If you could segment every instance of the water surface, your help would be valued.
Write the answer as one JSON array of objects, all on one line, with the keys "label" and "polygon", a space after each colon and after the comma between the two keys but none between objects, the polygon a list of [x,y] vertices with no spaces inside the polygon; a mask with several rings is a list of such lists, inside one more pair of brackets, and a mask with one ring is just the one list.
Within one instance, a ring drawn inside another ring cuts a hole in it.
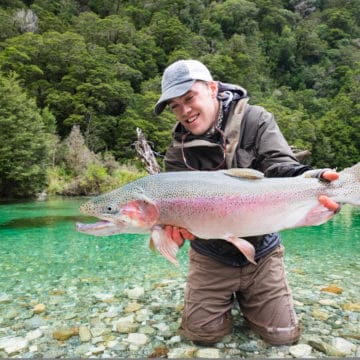
[{"label": "water surface", "polygon": [[[78,208],[86,199],[82,198],[63,198],[59,197],[40,202],[23,202],[0,205],[0,337],[19,334],[25,320],[33,316],[31,309],[35,304],[44,303],[48,311],[44,319],[54,327],[71,323],[79,324],[88,322],[92,315],[101,310],[95,308],[97,294],[113,294],[122,303],[124,289],[140,285],[146,292],[157,288],[156,284],[165,280],[185,283],[188,260],[187,253],[188,243],[181,249],[178,255],[180,267],[176,267],[160,255],[152,253],[149,249],[147,235],[119,235],[108,237],[96,237],[78,233],[75,229],[76,221],[86,222],[94,219],[86,218],[79,213]],[[340,214],[323,225],[284,231],[281,235],[286,249],[285,260],[291,287],[295,290],[295,300],[303,301],[310,297],[313,292],[331,284],[335,284],[344,290],[342,301],[352,303],[359,303],[360,293],[360,208],[344,206]],[[175,299],[167,299],[176,303],[182,303],[182,288],[180,287]]]},{"label": "water surface", "polygon": [[[58,197],[42,202],[30,202],[0,205],[0,263],[1,291],[15,291],[14,284],[21,284],[32,292],[45,281],[51,281],[55,286],[74,277],[111,276],[114,280],[114,286],[120,285],[115,282],[117,278],[125,279],[129,282],[142,281],[143,276],[161,277],[170,272],[183,276],[186,272],[187,262],[186,246],[179,252],[180,268],[176,268],[159,254],[154,254],[148,249],[148,235],[117,235],[109,237],[95,237],[75,232],[75,221],[89,222],[95,220],[81,215],[78,210],[80,204],[84,202],[85,198],[62,198]],[[286,249],[286,260],[291,267],[301,268],[303,272],[317,274],[321,277],[326,277],[330,274],[345,274],[352,278],[354,274],[347,274],[349,268],[359,275],[360,233],[360,213],[359,208],[344,206],[340,214],[322,226],[306,227],[282,232],[282,239]]]}]

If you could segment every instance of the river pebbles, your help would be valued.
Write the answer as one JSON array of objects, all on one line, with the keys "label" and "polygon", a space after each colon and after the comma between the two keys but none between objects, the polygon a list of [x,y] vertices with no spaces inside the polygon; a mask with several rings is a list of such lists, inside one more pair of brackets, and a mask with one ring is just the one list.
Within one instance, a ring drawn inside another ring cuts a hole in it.
[{"label": "river pebbles", "polygon": [[97,277],[89,278],[76,277],[63,279],[62,283],[69,285],[54,288],[51,283],[43,282],[36,290],[25,287],[0,293],[0,357],[39,358],[94,357],[103,358],[114,357],[223,358],[253,357],[290,358],[353,357],[360,356],[360,316],[359,293],[360,283],[351,273],[343,275],[324,275],[315,279],[305,271],[296,267],[296,263],[287,264],[290,283],[293,291],[296,310],[302,325],[303,333],[299,343],[291,346],[270,346],[253,333],[240,316],[240,311],[235,305],[232,311],[234,316],[234,331],[212,347],[201,347],[180,338],[177,332],[181,316],[185,277],[185,272],[169,272],[166,278],[160,280],[146,276],[142,281],[135,275],[134,282],[128,281],[117,285],[114,279]]}]

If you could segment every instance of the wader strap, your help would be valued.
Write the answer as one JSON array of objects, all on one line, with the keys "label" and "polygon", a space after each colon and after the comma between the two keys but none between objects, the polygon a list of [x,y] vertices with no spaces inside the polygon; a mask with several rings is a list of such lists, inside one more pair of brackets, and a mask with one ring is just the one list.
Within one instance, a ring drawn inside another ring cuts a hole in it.
[{"label": "wader strap", "polygon": [[241,123],[245,114],[245,110],[247,106],[248,98],[243,99],[239,100],[235,107],[229,114],[227,119],[231,119],[225,128],[225,136],[227,140],[226,157],[226,167],[231,168],[235,166],[234,161],[235,152],[240,139]]}]

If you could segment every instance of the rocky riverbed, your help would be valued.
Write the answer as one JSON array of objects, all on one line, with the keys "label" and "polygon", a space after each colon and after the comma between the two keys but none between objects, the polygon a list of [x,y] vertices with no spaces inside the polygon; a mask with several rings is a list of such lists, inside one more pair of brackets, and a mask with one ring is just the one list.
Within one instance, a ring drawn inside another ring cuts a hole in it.
[{"label": "rocky riverbed", "polygon": [[360,281],[354,273],[359,273],[359,264],[353,263],[353,272],[343,275],[331,274],[319,280],[292,265],[289,268],[289,279],[294,295],[296,309],[303,328],[303,335],[297,345],[274,347],[265,343],[248,328],[236,306],[232,310],[235,321],[233,334],[227,336],[213,347],[209,348],[196,346],[192,342],[181,339],[177,334],[181,314],[186,272],[170,272],[161,280],[146,275],[142,280],[137,276],[119,285],[111,277],[95,276],[90,278],[76,277],[61,279],[54,284],[39,280],[34,290],[34,283],[23,284],[14,282],[12,290],[0,292],[0,357],[23,358],[64,358],[68,357],[97,358],[123,357],[140,358],[237,358],[241,357],[280,358],[360,357],[360,308],[359,297]]}]

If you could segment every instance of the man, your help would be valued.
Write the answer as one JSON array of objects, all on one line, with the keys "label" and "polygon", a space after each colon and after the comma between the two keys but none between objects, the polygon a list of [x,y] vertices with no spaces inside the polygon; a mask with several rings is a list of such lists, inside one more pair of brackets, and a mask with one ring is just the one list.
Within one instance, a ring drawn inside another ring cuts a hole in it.
[{"label": "man", "polygon": [[[248,104],[247,90],[239,86],[214,81],[208,69],[201,62],[194,60],[181,60],[175,62],[165,70],[162,80],[162,94],[153,111],[158,115],[168,106],[178,121],[174,129],[172,143],[166,152],[165,161],[166,171],[203,170],[214,170],[226,168],[251,168],[261,171],[268,177],[298,176],[311,168],[299,163],[279,129],[272,114],[261,107]],[[229,243],[218,239],[208,240],[197,239],[185,230],[167,225],[166,229],[174,241],[181,245],[185,238],[192,239],[189,254],[189,270],[185,294],[185,302],[181,325],[179,331],[186,339],[203,344],[209,344],[217,342],[225,335],[232,331],[232,319],[231,310],[235,296],[239,303],[242,314],[253,330],[269,343],[274,345],[291,344],[297,341],[300,335],[299,325],[294,309],[291,292],[288,286],[283,261],[284,250],[276,233],[247,238],[254,246],[257,265],[249,263],[242,253]],[[338,178],[338,174],[330,170],[312,170],[312,175],[324,181],[331,181]],[[330,199],[325,197],[318,200],[326,207],[335,212],[341,207]]]}]

